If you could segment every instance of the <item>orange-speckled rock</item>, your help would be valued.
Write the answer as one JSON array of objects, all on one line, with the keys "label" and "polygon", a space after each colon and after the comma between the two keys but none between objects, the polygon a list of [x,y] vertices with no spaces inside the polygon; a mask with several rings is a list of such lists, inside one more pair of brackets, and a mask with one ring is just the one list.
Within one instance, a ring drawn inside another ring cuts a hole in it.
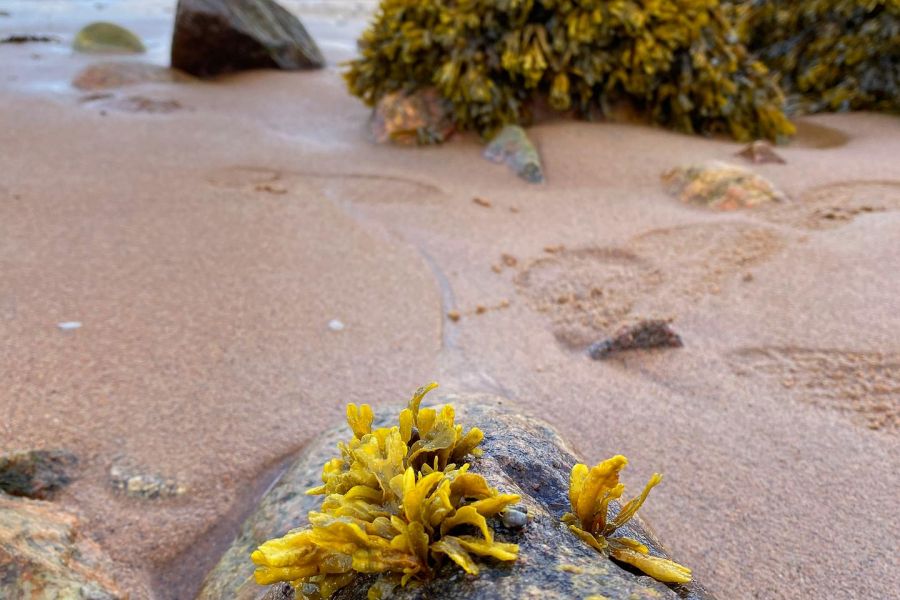
[{"label": "orange-speckled rock", "polygon": [[21,600],[75,599],[96,600],[112,600],[128,597],[117,588],[114,579],[114,571],[108,558],[95,543],[81,534],[78,517],[48,502],[11,497],[0,492],[0,597]]}]

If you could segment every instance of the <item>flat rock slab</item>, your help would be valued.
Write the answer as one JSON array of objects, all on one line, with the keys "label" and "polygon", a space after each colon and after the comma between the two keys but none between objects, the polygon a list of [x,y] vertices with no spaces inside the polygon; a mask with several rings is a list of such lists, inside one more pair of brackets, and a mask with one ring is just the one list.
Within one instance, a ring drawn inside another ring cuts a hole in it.
[{"label": "flat rock slab", "polygon": [[319,49],[300,21],[292,14],[271,0],[179,0],[176,14],[171,53],[171,66],[202,77],[249,69],[270,68],[290,70],[317,68],[324,66],[324,60]]},{"label": "flat rock slab", "polygon": [[131,62],[104,62],[90,65],[77,74],[72,83],[74,87],[86,91],[106,90],[146,83],[174,83],[191,81],[193,78],[176,70],[151,64]]},{"label": "flat rock slab", "polygon": [[[467,427],[477,426],[484,431],[483,456],[470,461],[472,470],[483,475],[499,492],[521,494],[520,508],[527,510],[528,524],[522,529],[510,529],[494,518],[492,525],[497,540],[521,544],[519,559],[513,563],[484,563],[479,577],[470,577],[448,560],[431,581],[418,587],[397,588],[391,598],[406,600],[442,599],[535,598],[560,599],[584,598],[594,595],[612,600],[630,598],[708,599],[713,597],[694,581],[686,586],[668,586],[616,564],[576,538],[558,519],[568,510],[568,484],[571,467],[581,461],[554,430],[541,421],[518,413],[507,399],[484,394],[439,397],[439,403],[452,402],[457,410],[457,421]],[[288,585],[276,585],[266,589],[256,585],[252,578],[254,567],[248,556],[260,543],[306,524],[306,513],[321,505],[322,497],[304,495],[305,490],[320,484],[322,463],[335,455],[337,442],[350,438],[349,430],[344,427],[327,432],[311,443],[263,499],[257,510],[244,524],[235,541],[205,581],[198,599],[293,600],[295,591]],[[653,555],[669,556],[638,517],[619,530],[622,534],[645,543]],[[359,576],[356,582],[334,594],[335,599],[365,599],[373,577]],[[399,411],[379,410],[376,427],[392,423]]]}]

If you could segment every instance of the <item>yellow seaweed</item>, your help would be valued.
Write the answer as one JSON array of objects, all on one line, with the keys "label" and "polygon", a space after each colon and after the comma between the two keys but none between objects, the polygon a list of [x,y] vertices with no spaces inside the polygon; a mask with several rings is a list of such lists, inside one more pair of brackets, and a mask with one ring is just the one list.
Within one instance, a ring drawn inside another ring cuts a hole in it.
[{"label": "yellow seaweed", "polygon": [[689,568],[664,558],[650,555],[648,547],[636,540],[614,534],[631,519],[646,499],[651,489],[661,481],[661,474],[653,474],[641,494],[624,504],[617,515],[610,520],[608,514],[610,501],[620,498],[624,491],[624,485],[619,482],[619,474],[627,464],[625,456],[617,455],[590,468],[583,464],[576,464],[571,470],[569,496],[572,512],[565,514],[562,519],[573,533],[583,541],[605,555],[633,566],[659,581],[670,583],[686,583],[691,581],[692,574]]},{"label": "yellow seaweed", "polygon": [[467,431],[455,423],[455,410],[448,404],[439,411],[419,407],[423,398],[436,384],[420,387],[398,417],[398,426],[373,429],[374,415],[368,404],[347,406],[347,422],[354,437],[339,445],[340,457],[327,461],[322,470],[323,484],[306,492],[325,496],[319,510],[308,513],[309,526],[264,543],[250,556],[256,566],[255,579],[261,586],[285,580],[297,588],[298,598],[326,598],[353,581],[355,573],[381,574],[368,593],[372,599],[386,597],[396,585],[406,585],[410,579],[427,580],[446,556],[471,575],[478,575],[479,567],[473,555],[503,561],[516,561],[519,546],[495,541],[487,520],[521,499],[517,494],[500,494],[479,474],[470,472],[468,463],[457,467],[454,462],[479,454],[483,433],[475,427]]}]

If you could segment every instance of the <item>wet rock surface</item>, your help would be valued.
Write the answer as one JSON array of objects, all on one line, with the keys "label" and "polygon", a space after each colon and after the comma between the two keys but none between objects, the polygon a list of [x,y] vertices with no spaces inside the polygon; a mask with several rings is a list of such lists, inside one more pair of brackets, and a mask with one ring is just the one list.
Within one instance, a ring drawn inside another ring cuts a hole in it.
[{"label": "wet rock surface", "polygon": [[[457,410],[458,421],[468,426],[476,425],[484,431],[483,456],[471,461],[472,468],[501,492],[521,494],[522,500],[515,510],[528,516],[523,528],[516,518],[511,527],[494,518],[492,525],[497,540],[521,544],[519,559],[513,563],[483,563],[479,577],[468,576],[452,563],[443,565],[432,581],[418,587],[396,588],[391,598],[410,600],[441,598],[445,600],[536,597],[555,599],[585,598],[592,595],[608,598],[678,598],[702,600],[713,597],[695,582],[684,586],[668,586],[618,565],[577,539],[558,519],[568,510],[569,469],[580,460],[553,429],[539,420],[519,414],[506,399],[486,394],[444,395],[437,403],[452,402]],[[336,443],[350,435],[344,427],[327,432],[312,443],[265,496],[256,511],[244,524],[237,538],[204,583],[199,599],[233,598],[239,600],[292,600],[296,592],[287,584],[263,588],[255,584],[249,554],[264,541],[306,524],[306,513],[320,505],[321,497],[304,495],[304,490],[319,484],[322,463],[336,454]],[[667,556],[665,549],[637,517],[623,527],[621,533],[645,543],[654,555]],[[334,599],[364,599],[374,578],[360,575],[356,582],[336,593]],[[375,426],[387,424],[396,411],[381,410]]]},{"label": "wet rock surface", "polygon": [[113,23],[103,22],[95,22],[84,27],[77,33],[72,47],[77,51],[86,53],[133,54],[143,53],[145,48],[139,37],[127,29]]},{"label": "wet rock surface", "polygon": [[507,125],[490,141],[484,152],[484,157],[493,162],[506,164],[521,178],[531,183],[539,183],[544,181],[544,177],[540,157],[535,146],[521,126],[515,125]]},{"label": "wet rock surface", "polygon": [[48,502],[11,497],[0,492],[0,598],[22,600],[76,599],[81,600],[113,600],[127,597],[115,586],[113,565],[96,544],[81,534],[79,519],[74,515],[60,509]]},{"label": "wet rock surface", "polygon": [[171,66],[195,75],[205,77],[248,69],[271,68],[291,70],[323,67],[324,60],[317,46],[300,21],[292,14],[271,0],[179,0],[176,15],[171,54]]},{"label": "wet rock surface", "polygon": [[72,473],[78,462],[77,457],[66,450],[33,450],[31,451],[16,451],[0,455],[0,491],[15,496],[22,496],[39,499],[47,499],[72,481]]},{"label": "wet rock surface", "polygon": [[676,348],[684,346],[681,337],[672,330],[669,321],[656,319],[654,320],[642,320],[634,324],[623,327],[612,337],[595,342],[588,349],[589,356],[595,360],[601,360],[622,352],[642,349],[665,348]]}]

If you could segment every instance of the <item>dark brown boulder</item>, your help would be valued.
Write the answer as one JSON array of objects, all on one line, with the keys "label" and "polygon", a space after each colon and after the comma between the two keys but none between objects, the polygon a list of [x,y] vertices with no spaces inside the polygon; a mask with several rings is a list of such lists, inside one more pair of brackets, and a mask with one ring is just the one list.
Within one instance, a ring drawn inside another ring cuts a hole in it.
[{"label": "dark brown boulder", "polygon": [[300,21],[292,14],[271,0],[178,0],[171,54],[171,66],[201,77],[249,69],[268,68],[293,70],[323,67],[324,60],[317,46]]}]

